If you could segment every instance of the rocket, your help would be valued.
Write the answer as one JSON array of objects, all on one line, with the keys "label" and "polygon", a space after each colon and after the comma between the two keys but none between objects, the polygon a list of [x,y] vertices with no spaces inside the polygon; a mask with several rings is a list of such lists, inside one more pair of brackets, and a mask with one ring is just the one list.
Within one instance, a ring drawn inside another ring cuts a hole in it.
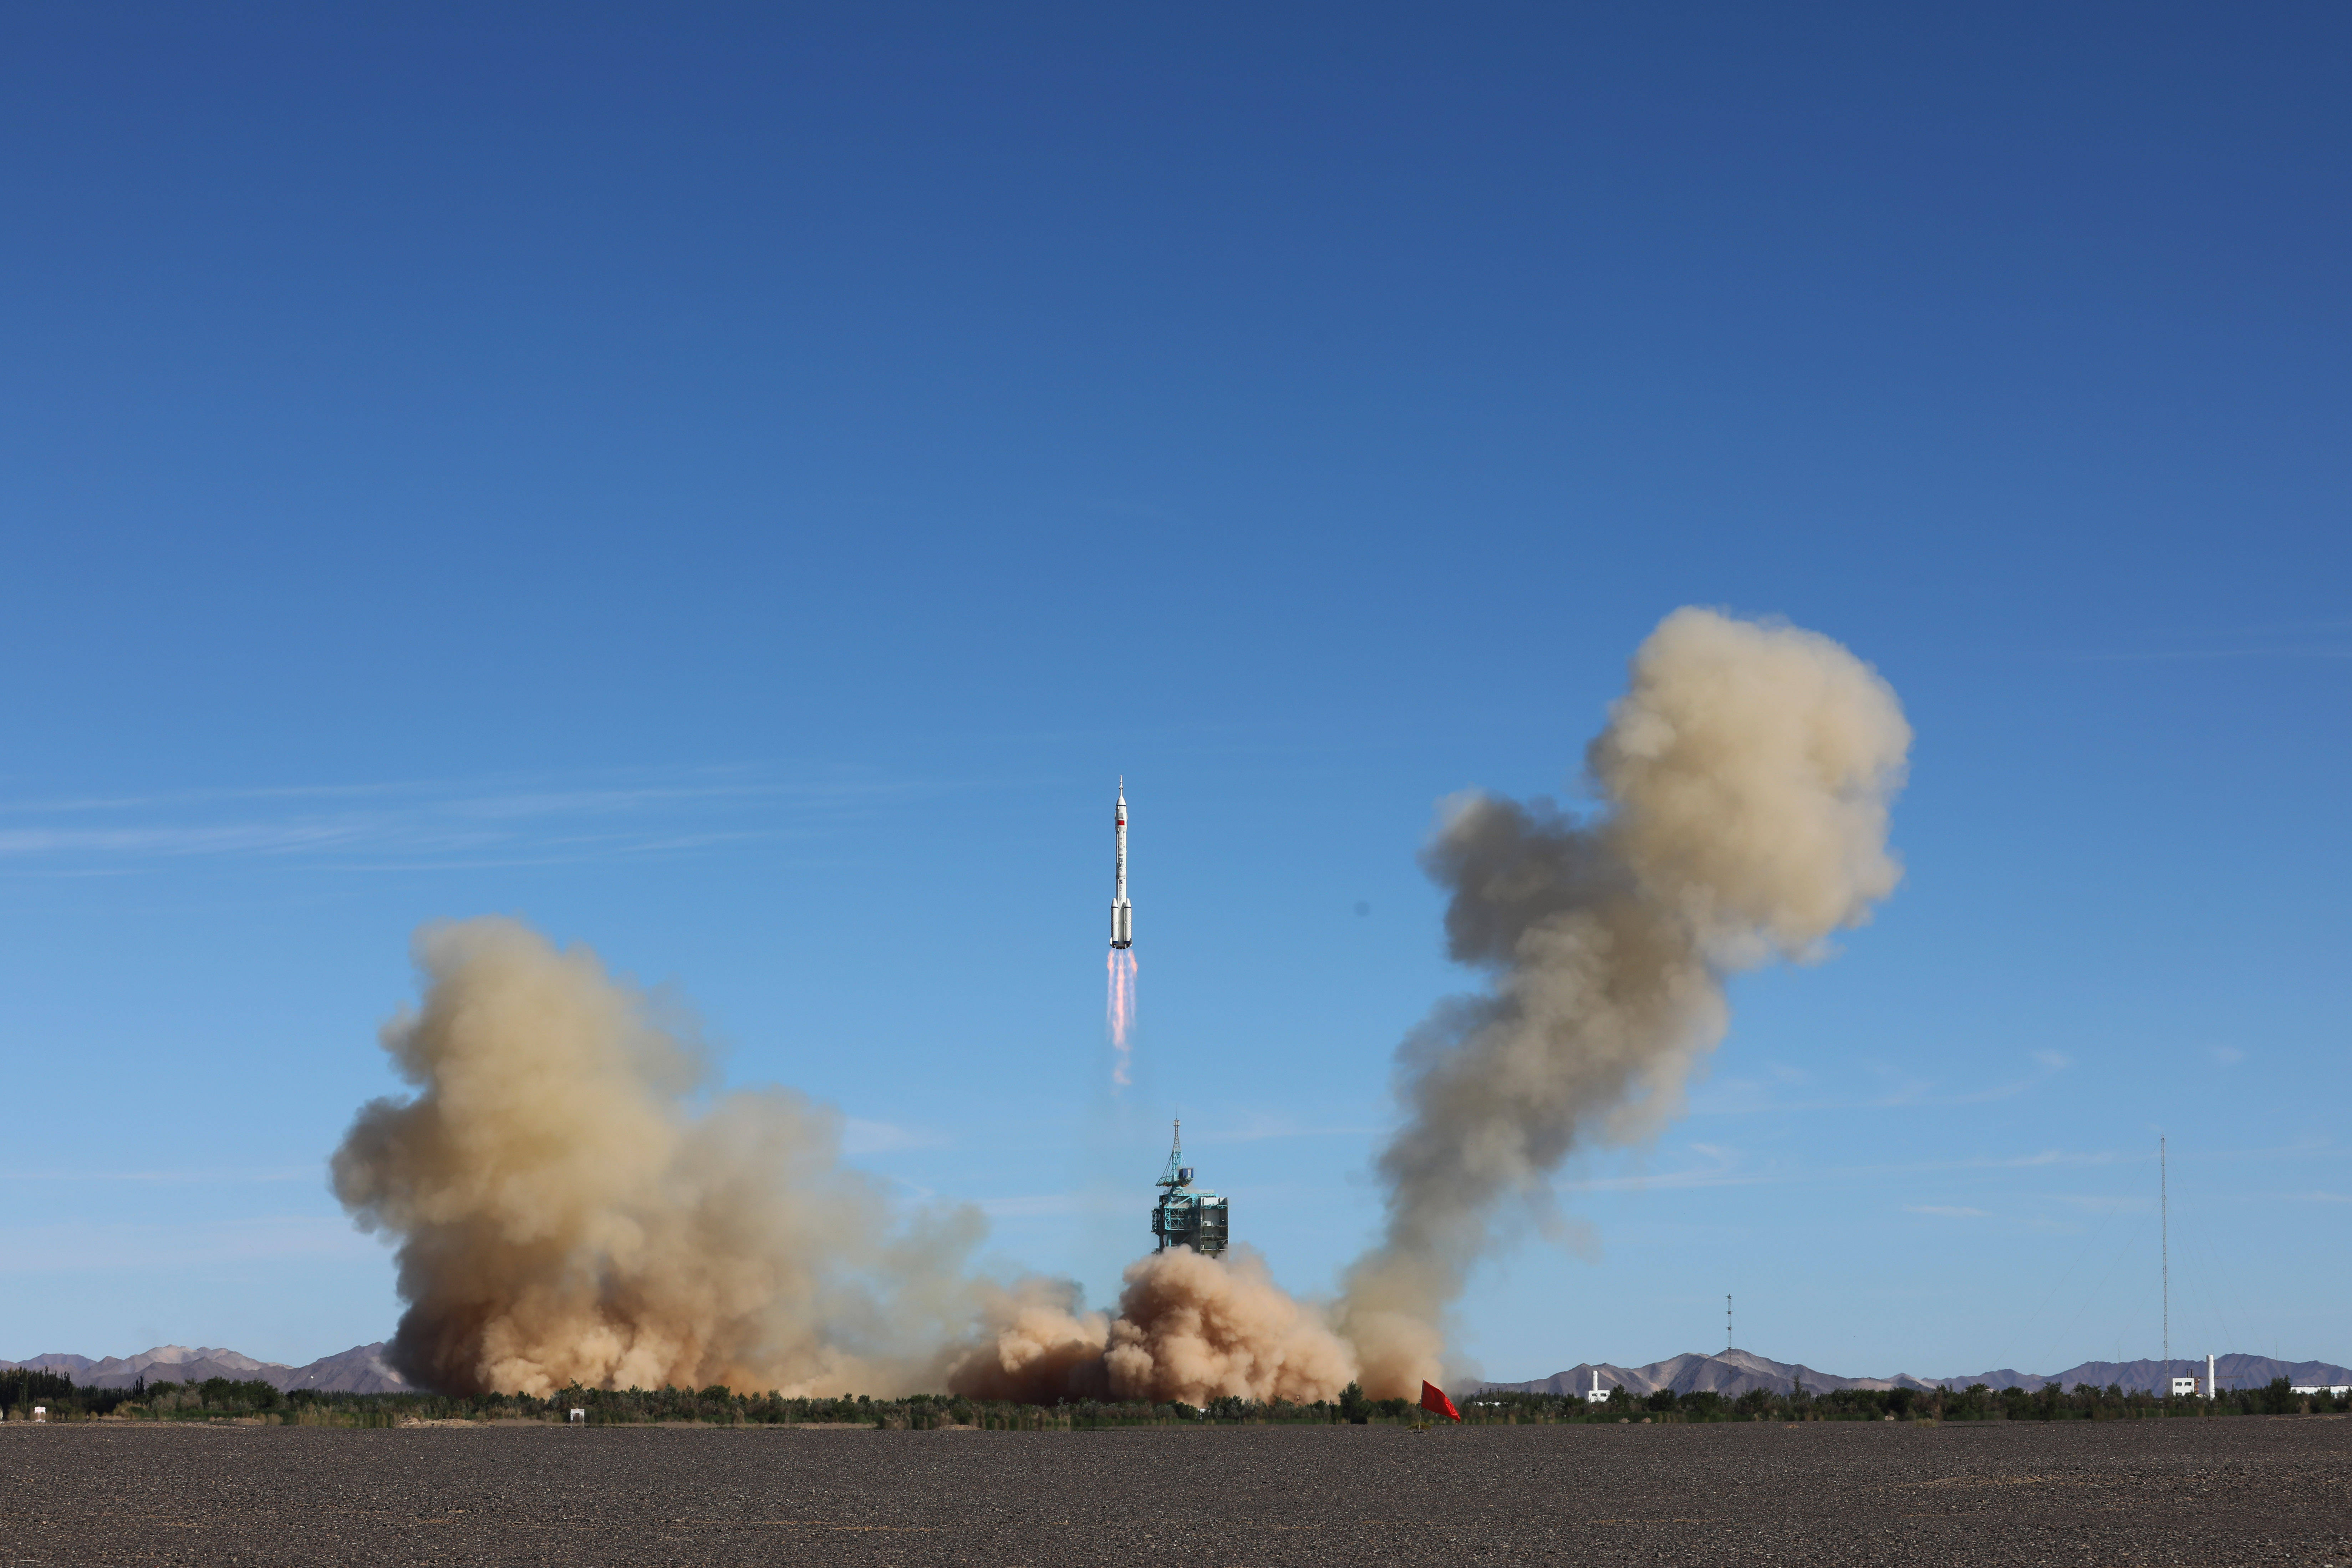
[{"label": "rocket", "polygon": [[1110,946],[1114,949],[1129,949],[1132,943],[1132,911],[1127,890],[1127,841],[1128,819],[1122,776],[1119,782],[1115,815],[1115,868],[1114,897],[1111,907]]}]

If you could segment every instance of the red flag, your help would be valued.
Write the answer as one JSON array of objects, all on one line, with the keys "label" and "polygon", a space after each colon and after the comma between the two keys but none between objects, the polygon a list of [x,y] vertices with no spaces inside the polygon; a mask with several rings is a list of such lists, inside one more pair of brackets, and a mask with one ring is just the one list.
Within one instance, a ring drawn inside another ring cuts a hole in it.
[{"label": "red flag", "polygon": [[1458,1423],[1463,1419],[1459,1412],[1445,1394],[1432,1384],[1424,1381],[1419,1406],[1425,1411],[1444,1415]]}]

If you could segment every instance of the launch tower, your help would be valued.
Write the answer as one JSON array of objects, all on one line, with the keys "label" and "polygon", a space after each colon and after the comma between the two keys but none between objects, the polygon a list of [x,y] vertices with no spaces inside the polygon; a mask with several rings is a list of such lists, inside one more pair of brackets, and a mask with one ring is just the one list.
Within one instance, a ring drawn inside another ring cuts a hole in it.
[{"label": "launch tower", "polygon": [[1206,1257],[1220,1257],[1226,1249],[1228,1238],[1228,1200],[1212,1192],[1192,1190],[1194,1169],[1184,1163],[1181,1145],[1181,1122],[1175,1122],[1171,1152],[1158,1184],[1163,1191],[1152,1213],[1151,1226],[1158,1252],[1180,1246],[1191,1247]]}]

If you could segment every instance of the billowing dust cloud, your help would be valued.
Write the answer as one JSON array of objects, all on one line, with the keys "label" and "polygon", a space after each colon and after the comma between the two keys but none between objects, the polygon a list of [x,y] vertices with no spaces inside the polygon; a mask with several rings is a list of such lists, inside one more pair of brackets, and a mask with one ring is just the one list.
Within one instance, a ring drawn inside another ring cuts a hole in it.
[{"label": "billowing dust cloud", "polygon": [[365,1106],[331,1163],[334,1192],[364,1226],[398,1237],[399,1289],[406,1302],[391,1360],[416,1384],[446,1392],[548,1392],[568,1385],[776,1388],[797,1393],[888,1392],[927,1384],[932,1356],[970,1309],[957,1237],[973,1233],[978,1215],[942,1215],[898,1227],[878,1186],[837,1164],[839,1117],[782,1089],[731,1093],[697,1108],[709,1066],[680,1021],[663,1019],[651,1000],[609,977],[585,949],[561,952],[514,921],[489,918],[425,928],[416,941],[424,1004],[386,1025],[381,1041],[418,1096]]},{"label": "billowing dust cloud", "polygon": [[1171,1250],[1129,1266],[1116,1312],[1085,1311],[1073,1286],[1037,1279],[1000,1287],[966,1268],[981,1221],[970,1209],[896,1219],[878,1185],[838,1164],[838,1117],[782,1089],[715,1095],[690,1031],[578,948],[561,952],[515,922],[489,919],[427,928],[417,940],[423,1005],[387,1024],[382,1041],[416,1096],[366,1106],[333,1160],[334,1190],[362,1226],[396,1237],[404,1313],[392,1360],[413,1382],[446,1392],[708,1384],[826,1394],[940,1390],[995,1398],[1329,1399],[1357,1378],[1378,1398],[1443,1378],[1444,1323],[1472,1268],[1528,1218],[1549,1220],[1549,1179],[1574,1149],[1639,1141],[1675,1112],[1691,1073],[1725,1032],[1727,975],[1774,959],[1812,960],[1835,931],[1861,923],[1900,878],[1885,844],[1888,805],[1903,780],[1910,731],[1893,692],[1870,668],[1820,635],[1685,608],[1667,616],[1635,655],[1631,685],[1585,759],[1601,806],[1588,820],[1474,792],[1449,802],[1424,863],[1452,895],[1445,928],[1454,958],[1488,972],[1484,992],[1442,1003],[1399,1049],[1398,1083],[1406,1120],[1381,1156],[1386,1227],[1328,1309],[1291,1298],[1244,1247],[1225,1260]]},{"label": "billowing dust cloud", "polygon": [[1202,1405],[1218,1397],[1307,1403],[1335,1398],[1357,1375],[1356,1357],[1314,1309],[1280,1289],[1255,1253],[1241,1248],[1229,1262],[1179,1248],[1146,1257],[1127,1268],[1117,1317],[1081,1311],[1069,1287],[1036,1279],[994,1296],[986,1308],[992,1328],[949,1371],[950,1390],[974,1397],[1038,1402],[1086,1397]]},{"label": "billowing dust cloud", "polygon": [[1586,757],[1604,808],[1588,822],[1476,792],[1452,799],[1423,860],[1452,895],[1445,925],[1452,957],[1490,972],[1484,994],[1443,1002],[1399,1049],[1399,1092],[1408,1116],[1378,1161],[1387,1190],[1385,1235],[1349,1272],[1335,1323],[1360,1356],[1369,1393],[1401,1394],[1440,1374],[1443,1320],[1474,1267],[1516,1217],[1549,1218],[1549,1178],[1576,1147],[1640,1141],[1679,1110],[1686,1082],[1727,1027],[1724,977],[1773,959],[1816,960],[1832,932],[1863,923],[1900,879],[1885,842],[1889,802],[1903,784],[1911,731],[1887,683],[1838,644],[1813,633],[1685,607],[1665,617],[1635,656],[1632,683]]},{"label": "billowing dust cloud", "polygon": [[898,1224],[878,1185],[837,1163],[839,1117],[782,1089],[702,1098],[709,1069],[688,1028],[578,948],[562,952],[513,921],[487,919],[427,927],[415,942],[425,999],[384,1026],[381,1041],[417,1095],[365,1106],[331,1163],[335,1193],[365,1227],[395,1237],[404,1312],[390,1358],[415,1384],[439,1391],[550,1393],[565,1386],[727,1386],[806,1394],[931,1391],[1043,1400],[1086,1395],[1204,1404],[1215,1397],[1330,1398],[1354,1375],[1352,1356],[1317,1316],[1276,1288],[1254,1257],[1225,1263],[1181,1250],[1132,1265],[1117,1316],[1078,1310],[1071,1287],[1035,1279],[1004,1289],[964,1271],[982,1219],[968,1208]]}]

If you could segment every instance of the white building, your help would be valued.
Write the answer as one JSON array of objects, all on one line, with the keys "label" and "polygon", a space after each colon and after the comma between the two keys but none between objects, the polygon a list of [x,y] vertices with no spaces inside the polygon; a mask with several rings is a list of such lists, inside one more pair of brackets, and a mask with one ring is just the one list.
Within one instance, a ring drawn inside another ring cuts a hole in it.
[{"label": "white building", "polygon": [[1601,1389],[1599,1371],[1596,1369],[1591,1372],[1592,1386],[1583,1394],[1583,1398],[1590,1404],[1606,1403],[1610,1396],[1610,1391]]},{"label": "white building", "polygon": [[2193,1397],[2197,1395],[2199,1380],[2193,1375],[2172,1377],[2170,1381],[2170,1394],[2174,1397]]},{"label": "white building", "polygon": [[2292,1385],[2290,1391],[2295,1394],[2311,1395],[2325,1394],[2334,1396],[2340,1396],[2352,1392],[2352,1384],[2336,1384],[2332,1385]]}]

